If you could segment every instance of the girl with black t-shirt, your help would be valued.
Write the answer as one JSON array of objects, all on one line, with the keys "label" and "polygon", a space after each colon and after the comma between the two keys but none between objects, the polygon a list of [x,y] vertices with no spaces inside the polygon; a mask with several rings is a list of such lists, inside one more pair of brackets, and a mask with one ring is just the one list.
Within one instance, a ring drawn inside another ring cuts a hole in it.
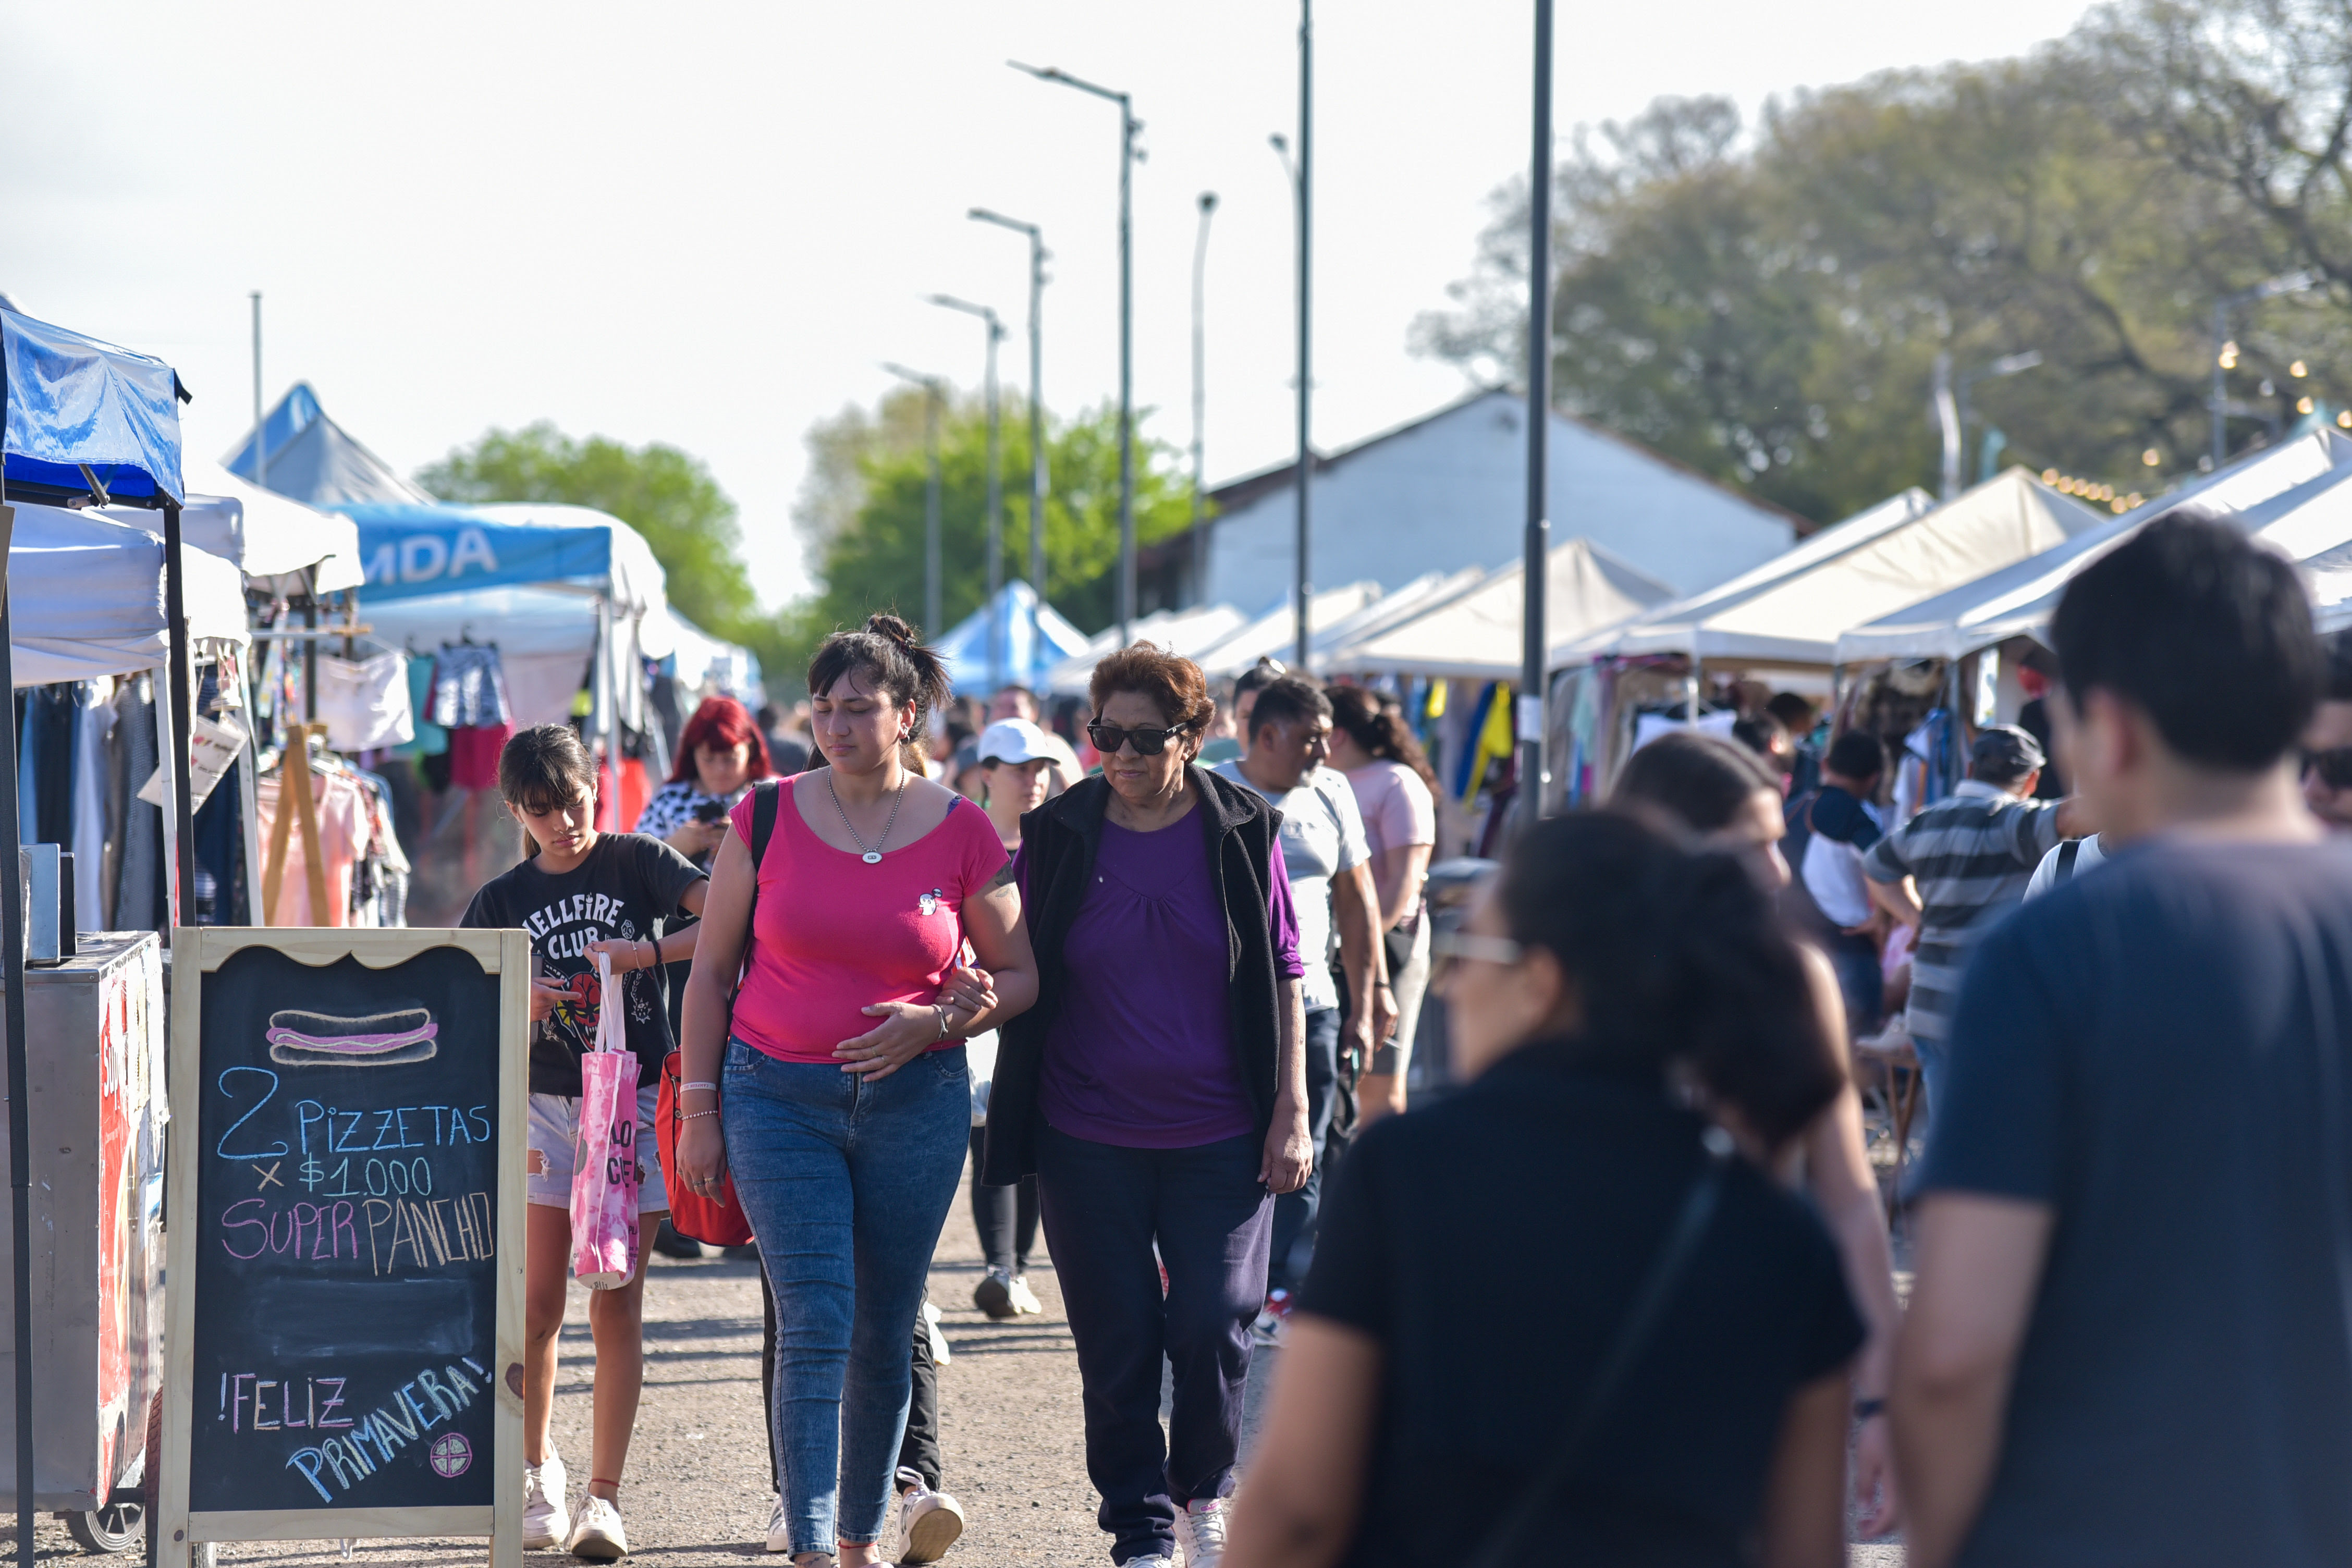
[{"label": "girl with black t-shirt", "polygon": [[[702,871],[662,840],[638,834],[603,834],[595,830],[595,770],[586,749],[570,727],[542,724],[513,735],[499,756],[499,786],[508,808],[530,837],[538,853],[479,889],[460,923],[465,927],[529,931],[533,956],[525,1252],[524,1547],[565,1547],[585,1559],[611,1561],[628,1551],[615,1499],[642,1388],[643,1265],[627,1286],[591,1293],[589,1318],[595,1349],[592,1464],[587,1492],[576,1524],[567,1506],[567,1473],[549,1436],[552,1384],[571,1258],[569,1201],[578,1134],[582,1055],[594,1047],[602,1008],[619,1005],[646,1082],[639,1098],[640,1215],[650,1225],[669,1208],[654,1132],[655,1072],[673,1047],[659,965],[692,958],[697,931],[660,928],[701,910],[709,881]],[[611,960],[614,994],[603,994],[595,964],[600,953]]]},{"label": "girl with black t-shirt", "polygon": [[[1543,821],[1524,835],[1452,941],[1443,985],[1455,1063],[1475,1080],[1439,1105],[1374,1123],[1355,1142],[1326,1203],[1314,1267],[1292,1316],[1266,1425],[1238,1496],[1224,1568],[1318,1568],[1490,1561],[1775,1568],[1842,1563],[1849,1362],[1864,1335],[1822,1223],[1764,1167],[1831,1102],[1843,1079],[1798,952],[1778,929],[1767,894],[1732,856],[1686,853],[1631,817],[1594,812]],[[1462,1332],[1457,1281],[1476,1277],[1494,1300],[1544,1302],[1543,1331],[1496,1338]],[[1488,1542],[1501,1500],[1510,1538]],[[1647,1326],[1627,1352],[1628,1322]]]}]

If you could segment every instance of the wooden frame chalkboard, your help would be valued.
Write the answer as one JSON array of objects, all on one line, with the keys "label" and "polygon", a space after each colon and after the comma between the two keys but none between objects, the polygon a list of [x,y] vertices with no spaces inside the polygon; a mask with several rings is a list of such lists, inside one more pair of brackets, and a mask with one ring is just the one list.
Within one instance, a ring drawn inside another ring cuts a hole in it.
[{"label": "wooden frame chalkboard", "polygon": [[522,931],[190,927],[173,931],[166,1368],[158,1536],[161,1564],[188,1568],[197,1542],[487,1535],[493,1568],[520,1568],[521,1556],[523,1286],[530,946]]}]

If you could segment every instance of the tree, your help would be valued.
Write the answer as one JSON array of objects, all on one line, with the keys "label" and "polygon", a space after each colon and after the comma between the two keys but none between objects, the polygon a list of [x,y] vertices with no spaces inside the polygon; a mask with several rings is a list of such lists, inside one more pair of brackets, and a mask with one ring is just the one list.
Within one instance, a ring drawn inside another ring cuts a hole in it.
[{"label": "tree", "polygon": [[495,429],[417,473],[417,481],[435,495],[456,501],[560,502],[595,508],[623,520],[643,535],[666,573],[667,599],[683,616],[719,637],[742,641],[741,632],[757,636],[763,621],[737,550],[740,542],[735,506],[700,460],[669,445],[656,443],[635,448],[598,436],[574,441],[543,420],[514,432]]},{"label": "tree", "polygon": [[[1976,388],[1979,414],[2006,435],[2011,460],[2139,490],[2205,450],[2211,300],[2279,271],[2283,247],[2223,181],[2186,167],[2129,118],[2085,60],[2106,14],[2076,37],[2022,59],[1889,74],[1771,103],[1751,130],[1725,100],[1662,100],[1634,121],[1580,134],[1559,178],[1554,365],[1560,404],[1718,479],[1823,522],[1852,513],[1909,484],[1935,485],[1940,448],[1926,408],[1934,358],[1949,352],[1962,371],[2023,349],[2042,352],[2042,368]],[[1524,340],[1524,186],[1503,191],[1474,277],[1454,290],[1457,308],[1418,325],[1418,346],[1492,375],[1515,374]],[[2234,396],[2255,394],[2257,412],[2292,424],[2299,399],[2352,385],[2352,337],[2341,314],[2271,304],[2264,321],[2294,321],[2294,343],[2251,342]],[[2289,0],[2228,0],[2246,9]]]},{"label": "tree", "polygon": [[[811,430],[812,473],[794,512],[821,590],[800,615],[800,636],[811,641],[886,607],[918,620],[924,598],[927,462],[922,440],[922,392],[910,388],[887,396],[877,412],[852,407]],[[1118,545],[1118,453],[1117,409],[1106,405],[1068,422],[1046,419],[1050,489],[1045,521],[1048,595],[1055,607],[1082,627],[1100,627],[1112,619]],[[982,606],[986,597],[986,422],[980,401],[955,395],[943,411],[940,430],[943,626],[921,628],[934,637]],[[1166,445],[1139,438],[1136,507],[1138,542],[1146,544],[1182,531],[1190,524],[1190,484]],[[1008,396],[1000,414],[1004,481],[1003,542],[1006,580],[1026,576],[1029,521],[1025,479],[1030,462],[1025,407]]]}]

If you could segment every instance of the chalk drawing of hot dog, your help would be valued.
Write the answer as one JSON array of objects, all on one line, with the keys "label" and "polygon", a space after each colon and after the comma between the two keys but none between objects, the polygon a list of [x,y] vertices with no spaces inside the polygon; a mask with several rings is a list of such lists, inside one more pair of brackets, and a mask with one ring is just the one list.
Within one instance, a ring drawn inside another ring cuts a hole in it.
[{"label": "chalk drawing of hot dog", "polygon": [[436,1052],[437,1024],[425,1007],[412,1006],[354,1018],[303,1010],[282,1010],[271,1015],[266,1035],[273,1061],[288,1066],[366,1066],[407,1064],[431,1059]]}]

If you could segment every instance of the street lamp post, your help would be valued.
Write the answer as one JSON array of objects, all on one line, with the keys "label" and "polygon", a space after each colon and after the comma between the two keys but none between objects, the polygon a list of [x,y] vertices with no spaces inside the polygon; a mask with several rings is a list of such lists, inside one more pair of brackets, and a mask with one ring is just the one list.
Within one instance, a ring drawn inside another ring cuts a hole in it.
[{"label": "street lamp post", "polygon": [[1045,281],[1045,264],[1047,257],[1039,226],[1012,219],[984,208],[974,207],[968,214],[969,218],[1024,233],[1029,238],[1031,256],[1028,330],[1030,362],[1028,408],[1031,464],[1029,496],[1029,579],[1033,593],[1030,612],[1029,668],[1024,672],[1024,684],[1034,682],[1038,674],[1043,647],[1042,612],[1047,591],[1044,519],[1049,486],[1049,471],[1043,428],[1042,366],[1042,291]]},{"label": "street lamp post", "polygon": [[1143,125],[1132,113],[1130,95],[1078,79],[1055,68],[1037,68],[1009,60],[1007,64],[1042,80],[1061,84],[1118,103],[1122,120],[1119,196],[1119,294],[1120,557],[1116,598],[1116,617],[1120,646],[1129,643],[1137,595],[1134,496],[1135,486],[1132,392],[1132,298],[1131,167],[1144,156],[1136,142]]},{"label": "street lamp post", "polygon": [[1311,416],[1312,62],[1311,0],[1300,0],[1297,157],[1292,161],[1287,142],[1278,132],[1268,138],[1292,179],[1296,209],[1297,321],[1297,428],[1295,576],[1295,663],[1303,675],[1308,668],[1310,637],[1311,562],[1310,553]]},{"label": "street lamp post", "polygon": [[922,631],[926,637],[937,636],[941,614],[942,577],[941,488],[939,436],[944,389],[940,380],[887,362],[882,367],[900,379],[922,388],[926,395],[926,447],[928,468],[926,500],[925,616]]},{"label": "street lamp post", "polygon": [[2042,364],[2041,351],[2032,350],[2008,355],[1954,377],[1950,353],[1939,353],[1936,359],[1933,404],[1941,427],[1943,452],[1940,500],[1949,501],[1960,493],[1966,431],[1974,417],[1969,395],[1974,385],[1985,380],[2011,376]]},{"label": "street lamp post", "polygon": [[942,294],[930,296],[930,303],[982,318],[986,327],[985,400],[987,426],[987,486],[986,521],[988,646],[987,660],[991,692],[1005,684],[1001,599],[1003,585],[1002,544],[1002,486],[997,350],[1005,333],[994,310]]},{"label": "street lamp post", "polygon": [[1204,279],[1210,222],[1219,200],[1213,192],[1202,192],[1198,198],[1199,218],[1192,275],[1192,436],[1191,455],[1192,465],[1192,524],[1194,597],[1197,605],[1208,603],[1208,545],[1204,517],[1205,310]]},{"label": "street lamp post", "polygon": [[1527,492],[1523,574],[1523,665],[1517,718],[1518,825],[1522,831],[1540,819],[1546,793],[1543,707],[1548,680],[1547,598],[1549,538],[1548,452],[1552,326],[1550,205],[1552,187],[1553,0],[1535,0],[1533,127],[1530,176]]},{"label": "street lamp post", "polygon": [[2315,271],[2305,269],[2269,279],[2251,289],[2222,297],[2215,303],[2213,317],[2214,361],[2210,407],[2211,467],[2218,469],[2226,459],[2225,419],[2230,411],[2226,398],[2225,371],[2230,368],[2229,316],[2236,308],[2285,294],[2300,292],[2316,286],[2322,280]]}]

